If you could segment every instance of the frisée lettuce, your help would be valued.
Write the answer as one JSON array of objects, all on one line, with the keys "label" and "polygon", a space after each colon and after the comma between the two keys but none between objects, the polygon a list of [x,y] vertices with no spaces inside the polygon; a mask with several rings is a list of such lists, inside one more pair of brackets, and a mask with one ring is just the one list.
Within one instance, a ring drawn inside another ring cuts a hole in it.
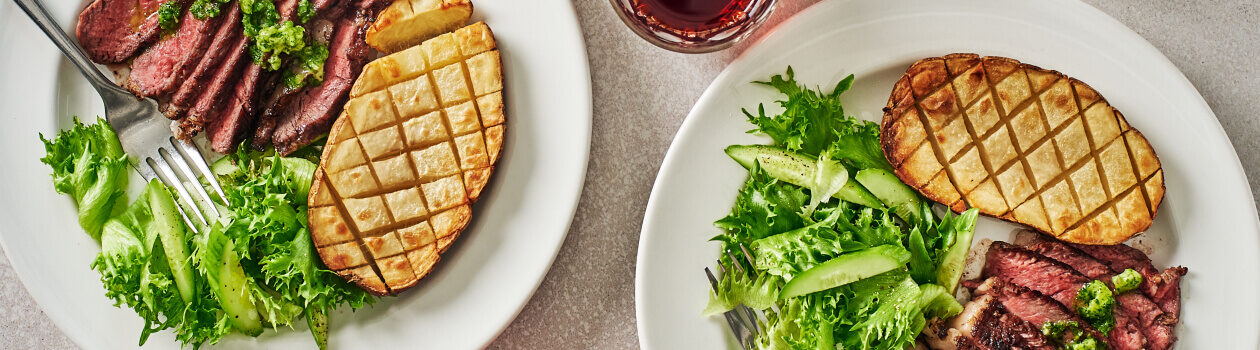
[{"label": "fris\u00e9e lettuce", "polygon": [[[221,159],[213,165],[225,197],[214,204],[219,215],[207,212],[209,224],[188,226],[171,191],[157,179],[148,182],[135,201],[128,205],[126,190],[130,163],[116,136],[104,119],[88,126],[76,120],[73,127],[50,140],[42,136],[47,153],[41,160],[53,169],[53,183],[58,192],[71,195],[78,207],[80,225],[101,244],[101,251],[90,267],[98,272],[107,297],[117,306],[131,308],[144,322],[137,344],[142,346],[153,333],[170,329],[182,344],[194,347],[215,343],[234,331],[256,337],[269,328],[290,327],[305,318],[318,348],[327,348],[329,313],[345,304],[356,309],[375,300],[368,294],[326,269],[312,245],[306,215],[306,200],[317,165],[312,160],[244,150]],[[298,154],[318,154],[310,150],[299,150]],[[184,206],[183,211],[198,210]]]},{"label": "fris\u00e9e lettuce", "polygon": [[[753,271],[726,267],[704,313],[709,316],[729,310],[740,304],[767,312],[766,330],[756,336],[756,349],[904,349],[912,345],[928,319],[952,317],[963,310],[952,294],[958,278],[956,260],[969,248],[976,215],[973,209],[959,216],[936,214],[924,198],[897,179],[879,147],[878,124],[846,116],[839,97],[852,86],[853,76],[846,77],[827,93],[798,84],[790,69],[759,84],[768,85],[787,97],[776,102],[784,111],[771,115],[760,105],[756,113],[743,112],[755,128],[748,132],[770,136],[771,145],[734,145],[725,151],[749,171],[730,213],[714,223],[722,232],[712,239],[721,245],[721,264],[751,267]],[[751,261],[733,261],[744,254],[747,249]],[[824,164],[834,168],[818,172]]]}]

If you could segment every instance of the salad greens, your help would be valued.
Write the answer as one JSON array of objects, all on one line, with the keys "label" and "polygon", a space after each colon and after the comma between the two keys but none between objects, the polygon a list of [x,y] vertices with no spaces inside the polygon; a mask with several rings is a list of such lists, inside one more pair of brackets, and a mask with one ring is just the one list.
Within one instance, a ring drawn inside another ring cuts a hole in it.
[{"label": "salad greens", "polygon": [[234,331],[258,337],[266,328],[291,327],[304,317],[319,348],[327,347],[329,312],[344,304],[356,309],[374,301],[370,295],[327,270],[316,254],[307,226],[306,200],[317,164],[307,158],[277,156],[273,153],[242,151],[219,160],[212,166],[223,187],[226,206],[215,204],[222,215],[210,218],[210,225],[187,227],[171,192],[157,180],[149,181],[134,202],[127,206],[126,192],[129,161],[114,132],[103,119],[89,126],[75,120],[74,127],[51,140],[44,139],[47,155],[41,160],[52,167],[55,189],[76,199],[81,227],[101,243],[101,251],[90,267],[99,272],[108,298],[135,311],[146,322],[139,335],[140,346],[154,333],[170,328],[182,344],[196,346],[216,342]]},{"label": "salad greens", "polygon": [[41,133],[40,137],[45,146],[46,156],[40,160],[51,167],[54,186],[57,192],[70,195],[77,205],[79,223],[93,239],[100,239],[102,227],[116,212],[115,207],[126,207],[125,193],[128,183],[129,164],[115,133],[102,118],[92,125],[85,125],[75,117],[73,128],[60,133],[52,140],[46,139]]},{"label": "salad greens", "polygon": [[[927,201],[897,178],[880,150],[877,124],[847,116],[838,97],[852,86],[853,76],[846,77],[827,93],[798,84],[790,67],[786,73],[758,83],[772,87],[787,97],[777,102],[784,111],[770,116],[762,105],[755,114],[743,111],[755,128],[749,132],[767,135],[774,142],[770,145],[734,145],[725,152],[750,171],[747,179],[740,189],[730,213],[714,223],[723,232],[712,239],[722,245],[722,265],[740,264],[752,270],[726,268],[704,312],[708,316],[726,311],[740,304],[767,311],[766,331],[758,335],[755,346],[761,349],[903,349],[911,346],[929,318],[949,318],[963,310],[953,295],[972,236],[977,213],[974,209],[959,215],[936,215]],[[747,249],[752,261],[737,259]]]}]

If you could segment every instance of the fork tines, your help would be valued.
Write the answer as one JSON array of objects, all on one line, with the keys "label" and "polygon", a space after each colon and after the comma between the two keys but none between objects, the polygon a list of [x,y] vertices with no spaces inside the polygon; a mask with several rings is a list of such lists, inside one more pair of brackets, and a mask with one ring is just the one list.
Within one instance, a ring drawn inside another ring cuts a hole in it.
[{"label": "fork tines", "polygon": [[[210,169],[205,158],[197,147],[189,141],[177,139],[173,136],[168,139],[167,145],[160,145],[147,156],[143,156],[135,166],[137,171],[147,180],[155,178],[174,189],[182,204],[176,206],[190,230],[195,233],[199,232],[199,228],[208,226],[221,215],[213,197],[206,191],[199,178],[204,177],[223,203],[225,199],[221,186]],[[188,215],[189,210],[195,215]],[[213,215],[208,217],[207,212]],[[194,192],[198,197],[193,197]]]},{"label": "fork tines", "polygon": [[[761,319],[758,315],[757,311],[743,304],[738,304],[731,310],[724,312],[723,316],[732,332],[743,349],[751,349],[756,335],[761,333]],[[756,278],[753,268],[753,258],[744,245],[739,244],[742,255],[742,259],[730,251],[725,252],[736,270],[752,278]],[[704,270],[713,291],[719,294],[719,280],[707,266]],[[726,264],[719,257],[718,262],[719,275],[725,275],[727,271]],[[748,269],[744,269],[746,262]]]}]

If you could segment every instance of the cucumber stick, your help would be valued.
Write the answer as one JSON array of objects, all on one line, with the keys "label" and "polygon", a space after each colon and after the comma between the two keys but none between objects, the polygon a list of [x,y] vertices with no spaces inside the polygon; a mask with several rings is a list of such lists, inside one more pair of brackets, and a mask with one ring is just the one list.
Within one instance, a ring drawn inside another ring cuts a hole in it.
[{"label": "cucumber stick", "polygon": [[908,222],[916,222],[920,219],[922,200],[916,191],[902,182],[896,175],[881,169],[871,168],[858,171],[854,179],[892,210],[895,214]]},{"label": "cucumber stick", "polygon": [[936,283],[945,288],[946,291],[953,293],[961,277],[965,264],[966,257],[972,244],[974,232],[974,228],[969,230],[958,230],[955,241],[949,248],[945,255],[940,260],[940,264],[936,271]]},{"label": "cucumber stick", "polygon": [[222,264],[218,268],[218,283],[214,288],[225,311],[229,315],[235,328],[248,335],[253,336],[260,335],[263,329],[260,316],[252,299],[249,295],[248,280],[239,261],[232,242],[228,241],[223,250]]},{"label": "cucumber stick", "polygon": [[262,333],[263,328],[261,318],[251,294],[250,279],[245,273],[240,263],[233,241],[222,232],[222,226],[215,224],[203,237],[203,246],[198,250],[199,266],[210,285],[210,289],[228,317],[233,327],[247,335],[256,336]]},{"label": "cucumber stick", "polygon": [[765,145],[733,145],[726,148],[725,152],[738,163],[747,169],[752,169],[754,165],[759,164],[762,170],[772,177],[779,180],[810,189],[829,192],[835,190],[831,196],[842,200],[873,208],[882,208],[882,202],[859,184],[852,181],[847,181],[848,173],[847,169],[840,171],[844,167],[839,164],[829,167],[827,173],[833,176],[842,176],[846,178],[842,186],[838,190],[822,187],[832,187],[839,180],[830,182],[825,179],[819,181],[818,159],[794,152],[790,152],[777,147]]},{"label": "cucumber stick", "polygon": [[185,234],[185,226],[176,208],[171,194],[164,185],[155,179],[149,182],[145,191],[153,219],[148,230],[156,231],[161,242],[166,260],[182,300],[186,303],[190,303],[196,289],[192,265],[189,256],[188,241]]},{"label": "cucumber stick", "polygon": [[910,253],[900,246],[892,245],[882,245],[850,253],[846,253],[807,270],[786,283],[780,293],[780,298],[785,299],[837,287],[899,268],[903,268],[910,259]]}]

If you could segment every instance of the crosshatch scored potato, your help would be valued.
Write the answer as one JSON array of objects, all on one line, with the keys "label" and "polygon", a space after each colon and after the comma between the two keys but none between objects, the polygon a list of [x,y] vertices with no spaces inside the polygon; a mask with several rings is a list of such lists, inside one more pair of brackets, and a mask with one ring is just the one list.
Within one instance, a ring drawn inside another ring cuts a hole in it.
[{"label": "crosshatch scored potato", "polygon": [[1086,244],[1118,244],[1149,228],[1164,196],[1164,180],[1160,162],[1146,138],[1126,122],[1125,118],[1089,85],[1053,70],[1047,70],[1011,59],[970,54],[954,54],[926,59],[914,63],[894,86],[881,124],[881,142],[885,154],[902,180],[930,198],[960,212],[972,206],[984,214],[1025,224],[1065,241]]},{"label": "crosshatch scored potato", "polygon": [[488,181],[502,150],[505,118],[503,105],[501,63],[489,27],[479,22],[368,63],[357,80],[341,117],[333,124],[308,202],[312,238],[327,268],[376,295],[394,294],[413,286],[428,273],[469,222],[472,202],[477,200]]}]

